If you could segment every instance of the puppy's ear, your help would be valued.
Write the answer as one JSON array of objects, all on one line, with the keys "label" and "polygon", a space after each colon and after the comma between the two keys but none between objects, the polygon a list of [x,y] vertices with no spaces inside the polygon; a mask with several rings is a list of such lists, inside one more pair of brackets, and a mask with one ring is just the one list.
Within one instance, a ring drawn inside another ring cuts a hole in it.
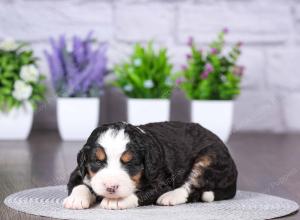
[{"label": "puppy's ear", "polygon": [[80,173],[82,177],[83,178],[84,178],[87,172],[86,164],[87,160],[87,151],[91,148],[87,145],[84,145],[84,146],[79,152],[77,156],[77,162]]}]

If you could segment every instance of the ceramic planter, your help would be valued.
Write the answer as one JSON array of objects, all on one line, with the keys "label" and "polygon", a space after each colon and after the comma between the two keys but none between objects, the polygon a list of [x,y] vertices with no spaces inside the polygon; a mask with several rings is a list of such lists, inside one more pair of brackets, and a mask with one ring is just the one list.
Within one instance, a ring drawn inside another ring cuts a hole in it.
[{"label": "ceramic planter", "polygon": [[135,125],[145,124],[148,123],[153,122],[168,121],[169,119],[170,105],[170,101],[167,99],[137,99],[129,98],[128,101],[128,122]]},{"label": "ceramic planter", "polygon": [[23,140],[27,139],[30,133],[33,121],[33,117],[34,113],[32,106],[29,104],[24,104],[22,107],[13,109],[9,112],[0,112],[0,140]]},{"label": "ceramic planter", "polygon": [[100,100],[97,98],[58,98],[57,103],[57,113],[58,127],[60,135],[63,140],[75,141],[76,140],[86,140],[94,129],[98,126],[99,116],[100,107],[99,109]]},{"label": "ceramic planter", "polygon": [[191,103],[191,118],[192,122],[195,122],[200,124],[211,131],[219,136],[222,141],[227,142],[231,133],[233,120],[233,112],[234,102],[230,100],[228,101],[211,101],[193,100]]}]

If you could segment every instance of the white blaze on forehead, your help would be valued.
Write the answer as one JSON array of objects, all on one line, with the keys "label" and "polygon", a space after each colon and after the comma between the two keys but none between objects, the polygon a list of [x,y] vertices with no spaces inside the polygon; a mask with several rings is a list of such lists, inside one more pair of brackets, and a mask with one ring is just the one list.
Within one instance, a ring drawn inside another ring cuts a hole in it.
[{"label": "white blaze on forehead", "polygon": [[107,158],[107,163],[108,167],[113,164],[114,164],[119,161],[122,154],[126,149],[126,146],[129,141],[129,137],[128,136],[123,129],[119,130],[109,129],[107,131],[100,135],[98,139],[98,143],[104,148]]},{"label": "white blaze on forehead", "polygon": [[[126,145],[130,140],[128,135],[124,131],[124,129],[118,130],[113,129],[109,129],[101,134],[97,141],[104,149],[106,156],[107,161],[106,162],[107,165],[102,169],[99,170],[91,179],[91,185],[94,191],[99,195],[110,198],[123,198],[127,197],[132,194],[135,190],[135,186],[128,173],[122,166],[120,158],[126,149]],[[112,195],[108,193],[106,189],[109,186],[118,186],[116,193],[112,194]]]}]

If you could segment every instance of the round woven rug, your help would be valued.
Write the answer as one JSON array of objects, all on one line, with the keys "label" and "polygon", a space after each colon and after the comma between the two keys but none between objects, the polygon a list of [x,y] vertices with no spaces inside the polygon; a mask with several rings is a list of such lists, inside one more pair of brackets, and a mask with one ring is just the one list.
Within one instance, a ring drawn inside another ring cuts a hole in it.
[{"label": "round woven rug", "polygon": [[238,191],[236,197],[231,200],[221,201],[210,203],[202,203],[186,204],[168,207],[160,206],[153,206],[139,207],[134,209],[122,210],[105,210],[95,206],[92,208],[84,210],[70,210],[62,208],[62,201],[67,195],[66,186],[53,186],[49,187],[39,188],[22,191],[11,195],[6,198],[4,202],[10,208],[26,213],[41,216],[63,219],[94,220],[113,220],[118,219],[123,220],[139,220],[168,219],[176,220],[177,219],[194,219],[209,220],[228,219],[232,220],[237,219],[269,219],[284,216],[297,211],[299,207],[297,203],[289,200],[264,194],[242,191]]}]

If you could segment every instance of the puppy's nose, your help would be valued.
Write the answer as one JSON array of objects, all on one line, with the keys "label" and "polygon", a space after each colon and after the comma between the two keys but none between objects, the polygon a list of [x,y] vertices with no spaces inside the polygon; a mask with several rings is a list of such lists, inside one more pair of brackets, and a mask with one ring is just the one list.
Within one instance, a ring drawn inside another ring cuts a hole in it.
[{"label": "puppy's nose", "polygon": [[119,185],[110,185],[112,186],[107,186],[106,189],[107,192],[111,193],[115,193],[118,188],[119,188]]}]

